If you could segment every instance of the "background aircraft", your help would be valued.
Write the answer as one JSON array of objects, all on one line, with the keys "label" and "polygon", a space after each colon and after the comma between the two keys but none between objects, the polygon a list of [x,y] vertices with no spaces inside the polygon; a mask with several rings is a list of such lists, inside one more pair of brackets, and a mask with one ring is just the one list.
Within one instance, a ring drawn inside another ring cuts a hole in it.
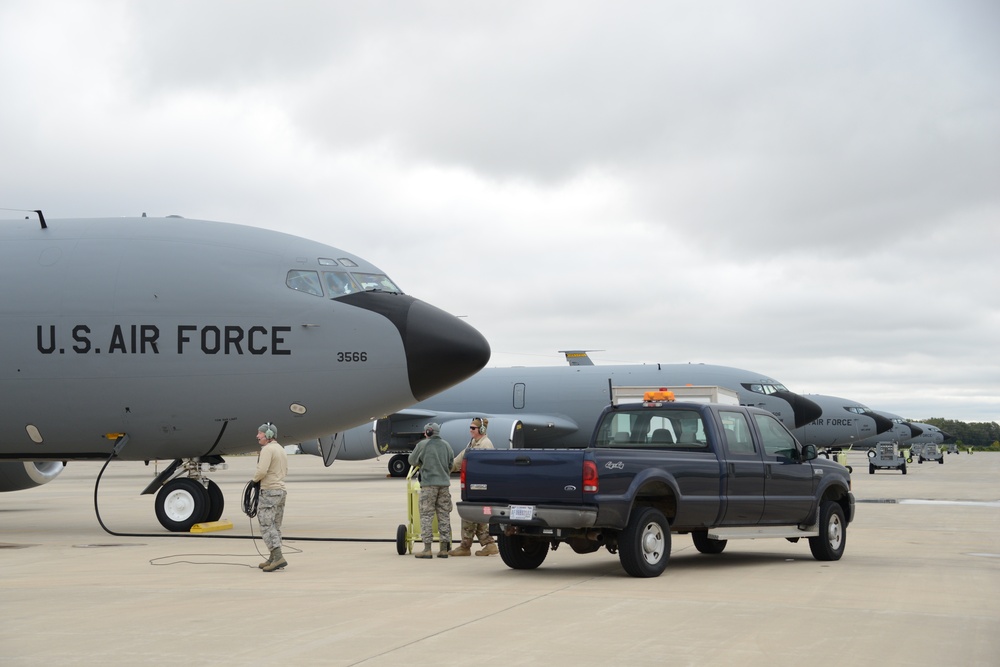
[{"label": "background aircraft", "polygon": [[863,448],[871,448],[876,446],[879,442],[886,441],[893,441],[902,446],[907,444],[915,437],[923,433],[922,429],[916,426],[907,420],[898,415],[875,409],[875,413],[892,421],[893,427],[887,431],[865,439],[858,442],[854,447]]},{"label": "background aircraft", "polygon": [[5,293],[0,310],[0,491],[20,490],[51,481],[68,460],[109,459],[114,451],[126,460],[175,460],[143,493],[158,491],[155,506],[157,517],[168,530],[188,530],[193,523],[219,518],[224,502],[217,485],[206,478],[204,467],[221,463],[224,455],[258,450],[254,433],[261,422],[275,422],[281,441],[296,442],[343,430],[420,401],[474,374],[487,363],[491,350],[482,335],[461,320],[401,292],[383,271],[358,256],[333,247],[278,232],[231,224],[171,218],[44,220],[39,211],[37,219],[0,221],[0,241],[6,251],[0,274]]},{"label": "background aircraft", "polygon": [[350,460],[370,459],[385,453],[396,453],[387,464],[391,475],[404,475],[408,468],[406,456],[420,438],[423,425],[432,420],[442,424],[442,437],[458,451],[469,442],[468,424],[471,417],[484,416],[490,420],[490,437],[496,447],[583,447],[588,443],[600,412],[610,401],[610,386],[655,386],[708,385],[725,387],[736,391],[742,404],[764,408],[774,413],[793,432],[818,418],[822,411],[815,403],[789,391],[776,380],[752,371],[728,367],[702,364],[592,365],[578,364],[569,366],[501,368],[487,368],[460,384],[412,407],[320,441],[300,443],[303,452],[323,456],[327,466],[335,459]]},{"label": "background aircraft", "polygon": [[892,420],[851,399],[826,395],[808,394],[804,396],[821,407],[822,413],[819,417],[796,431],[796,435],[802,444],[813,444],[820,448],[853,446],[892,430],[894,425]]},{"label": "background aircraft", "polygon": [[907,443],[912,446],[931,444],[940,444],[955,437],[933,425],[919,422],[911,422],[912,426],[921,431],[917,434]]}]

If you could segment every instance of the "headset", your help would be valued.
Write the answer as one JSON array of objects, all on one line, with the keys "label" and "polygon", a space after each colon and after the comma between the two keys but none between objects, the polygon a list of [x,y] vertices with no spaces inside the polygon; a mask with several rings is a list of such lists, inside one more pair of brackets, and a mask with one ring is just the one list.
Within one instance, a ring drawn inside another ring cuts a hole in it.
[{"label": "headset", "polygon": [[486,419],[482,417],[477,417],[472,420],[478,419],[480,422],[478,429],[478,434],[482,435],[486,434],[487,430],[487,423],[488,423]]},{"label": "headset", "polygon": [[266,437],[270,440],[274,438],[276,434],[276,427],[272,423],[268,422],[264,425],[265,429],[263,432]]}]

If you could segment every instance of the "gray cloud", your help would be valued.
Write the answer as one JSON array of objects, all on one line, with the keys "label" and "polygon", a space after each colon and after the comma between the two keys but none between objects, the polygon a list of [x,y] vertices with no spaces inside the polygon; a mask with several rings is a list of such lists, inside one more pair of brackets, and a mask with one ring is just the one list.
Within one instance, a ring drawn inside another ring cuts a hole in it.
[{"label": "gray cloud", "polygon": [[599,362],[703,361],[759,370],[801,391],[845,396],[907,416],[1000,420],[1000,300],[995,255],[1000,235],[1000,115],[1000,18],[994,2],[884,2],[880,3],[719,2],[361,3],[64,3],[7,2],[0,6],[0,75],[8,102],[0,107],[4,205],[46,209],[50,216],[169,214],[227,220],[288,231],[345,248],[378,262],[409,292],[464,316],[491,339],[495,365],[563,363],[555,350],[590,346]]}]

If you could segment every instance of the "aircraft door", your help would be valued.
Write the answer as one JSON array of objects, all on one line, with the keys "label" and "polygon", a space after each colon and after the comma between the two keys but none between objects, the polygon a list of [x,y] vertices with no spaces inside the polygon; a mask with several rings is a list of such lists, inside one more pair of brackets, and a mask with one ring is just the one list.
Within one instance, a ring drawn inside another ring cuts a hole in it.
[{"label": "aircraft door", "polygon": [[753,525],[760,521],[764,508],[765,470],[760,448],[754,441],[751,428],[745,413],[738,411],[720,410],[719,414],[723,428],[723,444],[727,460],[726,476],[726,489],[727,501],[723,522],[728,525]]}]

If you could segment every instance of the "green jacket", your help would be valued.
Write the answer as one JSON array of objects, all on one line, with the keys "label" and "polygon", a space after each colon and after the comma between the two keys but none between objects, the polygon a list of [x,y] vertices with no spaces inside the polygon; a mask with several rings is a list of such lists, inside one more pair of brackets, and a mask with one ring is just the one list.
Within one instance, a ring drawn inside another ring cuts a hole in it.
[{"label": "green jacket", "polygon": [[436,435],[418,442],[408,459],[409,465],[421,468],[421,484],[433,486],[450,486],[450,472],[454,457],[451,446],[439,436]]}]

